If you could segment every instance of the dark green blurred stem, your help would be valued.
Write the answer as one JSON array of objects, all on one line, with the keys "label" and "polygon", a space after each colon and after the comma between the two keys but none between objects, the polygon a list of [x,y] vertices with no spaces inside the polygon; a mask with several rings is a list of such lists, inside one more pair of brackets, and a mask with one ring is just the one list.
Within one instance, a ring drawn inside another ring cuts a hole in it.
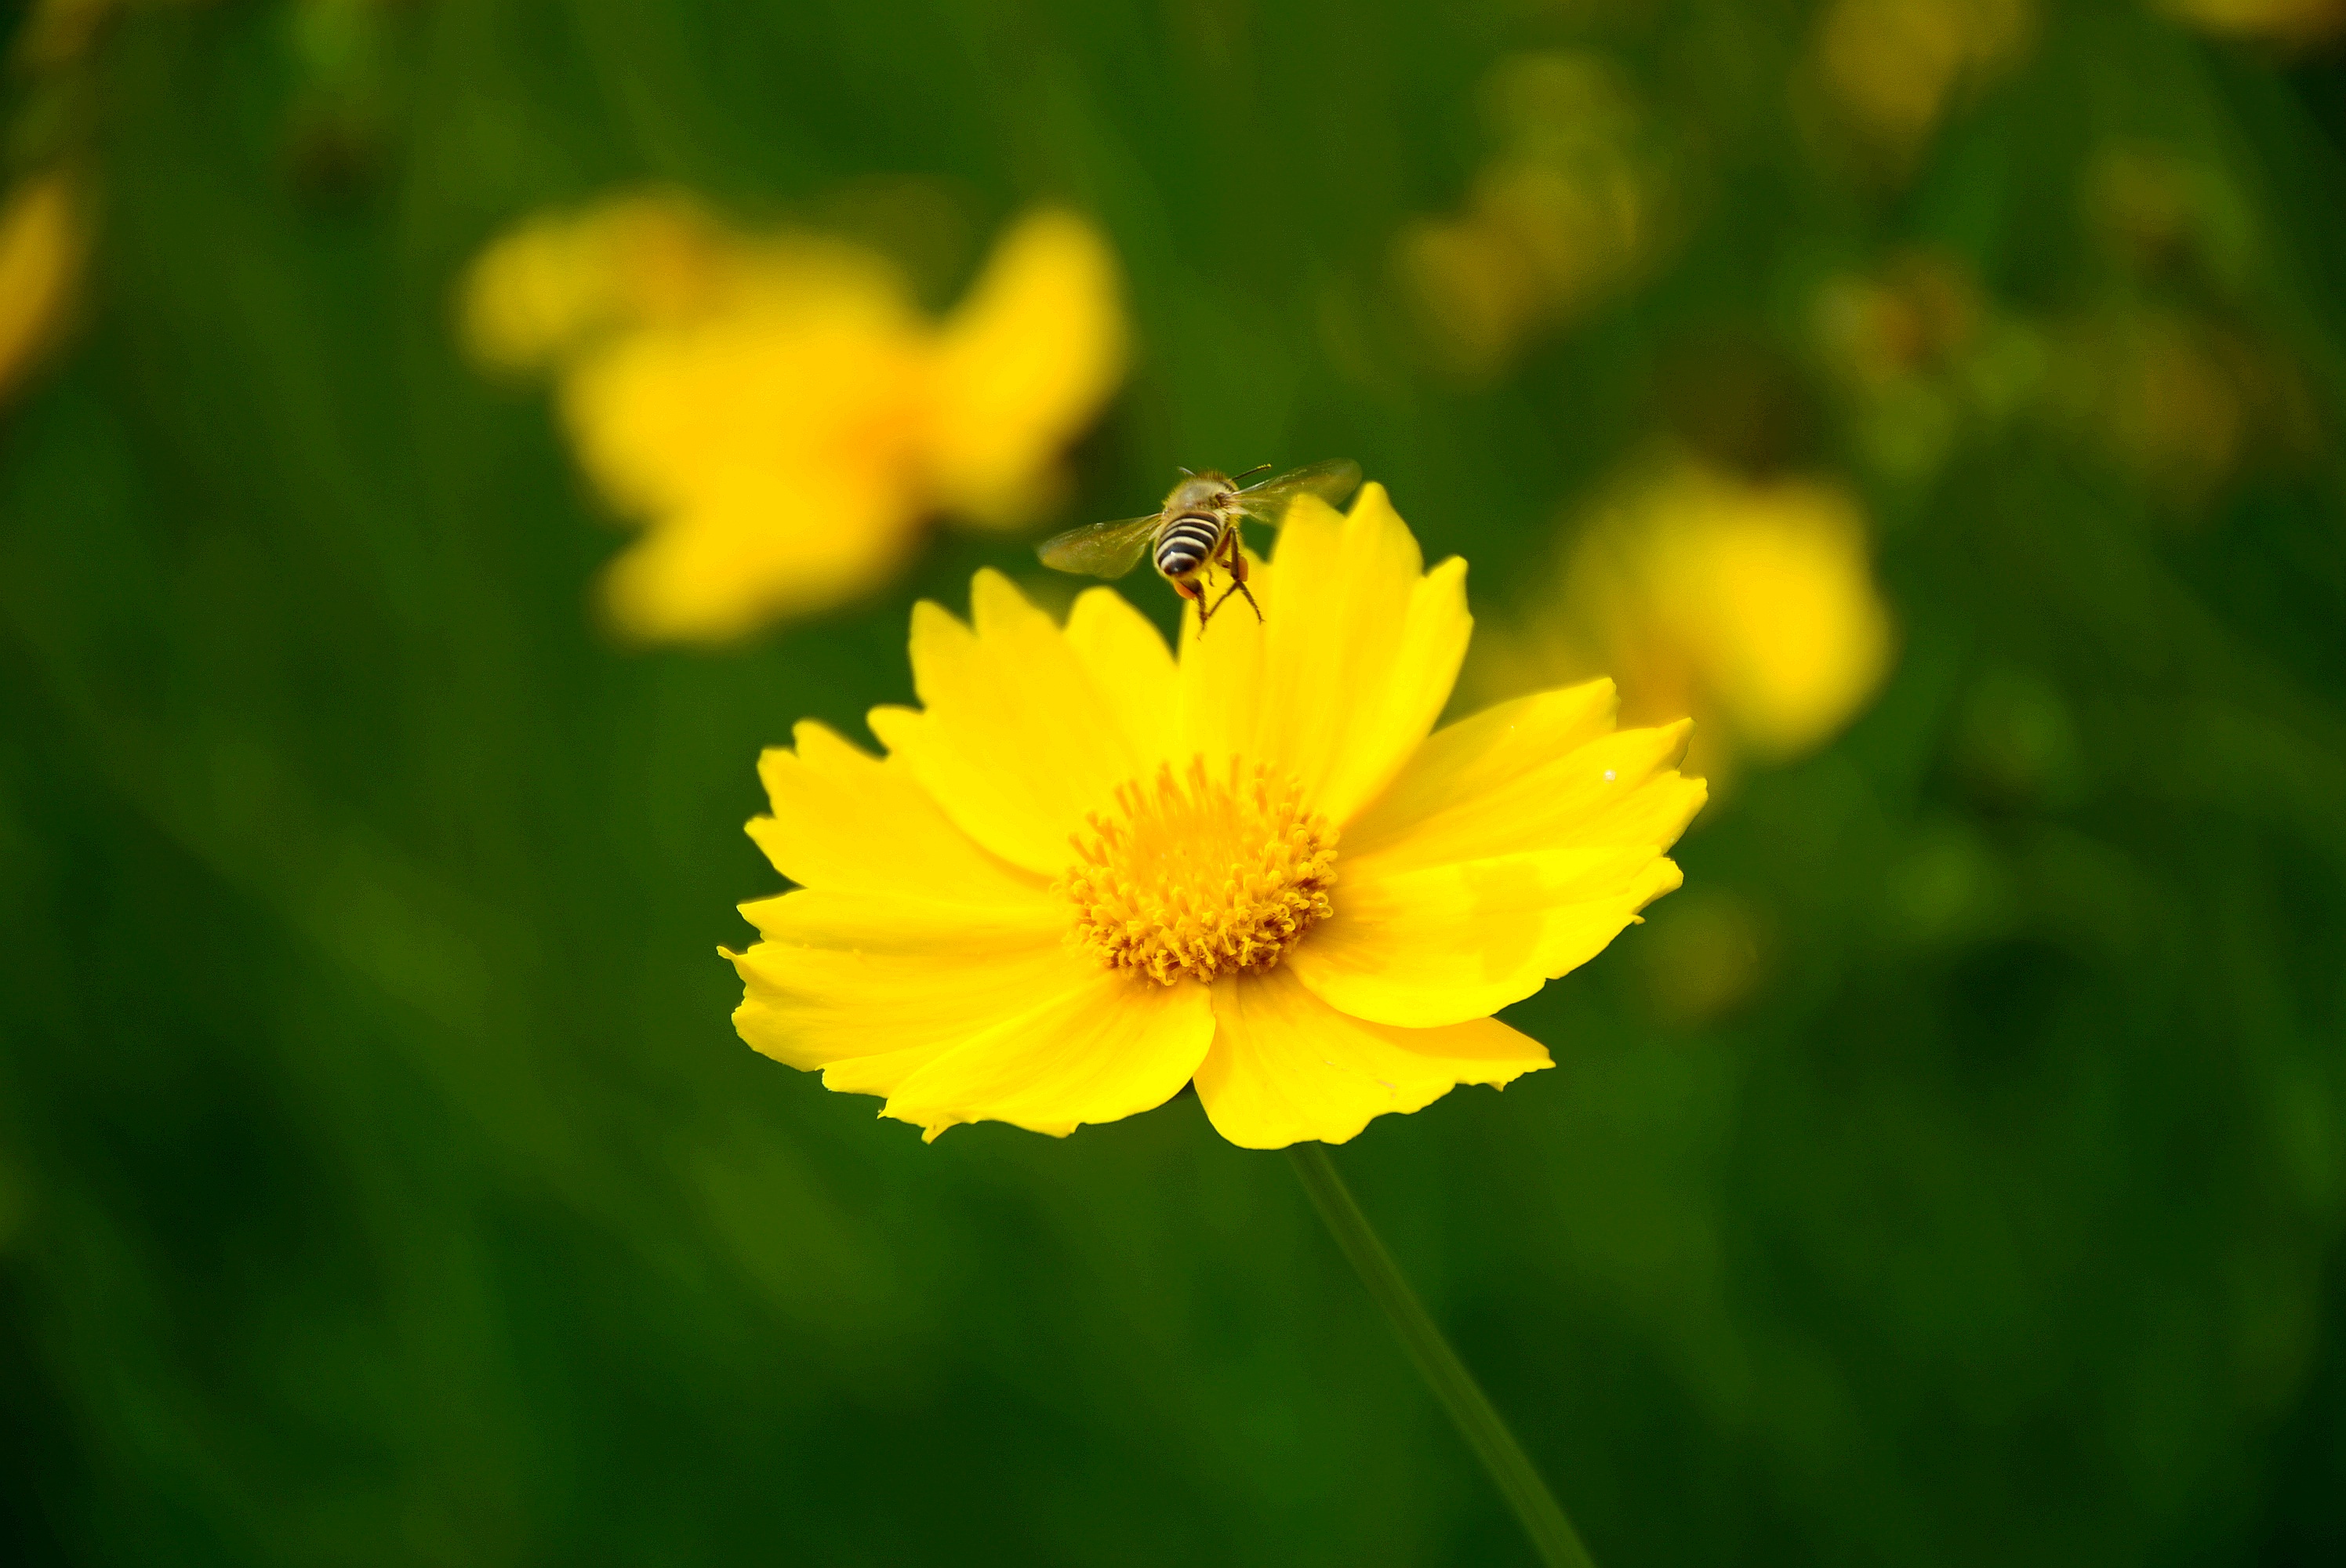
[{"label": "dark green blurred stem", "polygon": [[1442,1403],[1516,1515],[1544,1563],[1555,1568],[1595,1568],[1573,1526],[1494,1408],[1424,1308],[1346,1186],[1323,1144],[1291,1145],[1288,1151],[1304,1188],[1436,1399]]}]

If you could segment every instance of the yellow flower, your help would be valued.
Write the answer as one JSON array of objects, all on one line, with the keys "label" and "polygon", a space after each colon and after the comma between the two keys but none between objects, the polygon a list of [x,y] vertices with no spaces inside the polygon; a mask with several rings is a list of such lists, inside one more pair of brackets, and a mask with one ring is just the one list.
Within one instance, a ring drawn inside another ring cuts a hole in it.
[{"label": "yellow flower", "polygon": [[2334,37],[2346,29],[2346,0],[2158,0],[2161,10],[2212,32],[2247,37],[2260,37],[2292,46],[2312,45]]},{"label": "yellow flower", "polygon": [[1462,208],[1454,215],[1416,219],[1404,227],[1395,242],[1394,265],[1431,345],[1461,375],[1475,380],[1494,374],[1536,336],[1577,316],[1636,273],[1656,251],[1666,200],[1666,171],[1651,148],[1637,106],[1604,61],[1591,55],[1558,53],[1514,56],[1494,70],[1484,91],[1500,150],[1475,176]]},{"label": "yellow flower", "polygon": [[47,71],[73,63],[83,56],[98,31],[124,7],[120,0],[36,0],[26,15],[12,52],[15,66],[34,71]]},{"label": "yellow flower", "polygon": [[56,335],[70,303],[83,253],[84,238],[69,178],[61,173],[30,177],[9,193],[0,210],[0,397],[14,392]]},{"label": "yellow flower", "polygon": [[914,610],[910,653],[922,708],[879,708],[869,719],[887,755],[874,759],[812,722],[760,761],[773,811],[749,830],[796,891],[743,906],[764,939],[732,959],[746,985],[735,1024],[753,1047],[842,1091],[887,1096],[882,1113],[936,1133],[959,1123],[994,1119],[1056,1135],[1150,1109],[1191,1082],[1222,1135],[1248,1147],[1350,1139],[1375,1115],[1419,1110],[1461,1082],[1502,1084],[1549,1063],[1542,1045],[1488,1016],[1592,957],[1681,876],[1665,854],[1705,798],[1703,785],[1675,771],[1688,725],[1616,733],[1607,681],[1520,698],[1431,735],[1470,636],[1461,560],[1424,572],[1416,542],[1374,484],[1344,518],[1317,501],[1298,503],[1253,586],[1267,619],[1229,614],[1200,637],[1191,611],[1178,662],[1151,625],[1110,588],[1087,590],[1062,628],[991,571],[975,578],[970,626],[926,602]]},{"label": "yellow flower", "polygon": [[614,564],[607,586],[609,608],[622,631],[645,639],[714,641],[739,636],[770,620],[827,607],[882,584],[912,549],[923,517],[943,511],[975,526],[1015,527],[1054,492],[1057,454],[1096,412],[1123,374],[1125,338],[1114,259],[1094,229],[1065,212],[1034,213],[1006,233],[966,298],[941,324],[925,320],[892,266],[866,249],[810,235],[736,236],[682,199],[636,197],[571,218],[535,220],[491,248],[475,265],[465,290],[466,336],[476,359],[495,368],[556,370],[562,414],[583,466],[617,510],[647,524],[646,537]]},{"label": "yellow flower", "polygon": [[1790,760],[1830,738],[1870,700],[1888,673],[1893,643],[1890,616],[1873,584],[1865,522],[1850,495],[1835,485],[1802,480],[1749,481],[1726,476],[1692,462],[1674,462],[1627,485],[1588,522],[1568,560],[1561,594],[1545,622],[1500,644],[1477,678],[1479,687],[1499,689],[1606,666],[1619,673],[1634,715],[1692,711],[1709,733],[1708,767],[1724,767],[1727,742],[1769,761]]},{"label": "yellow flower", "polygon": [[1901,159],[1917,150],[1956,93],[2016,62],[2031,44],[2035,23],[2033,0],[1836,0],[1821,19],[1816,43],[1819,74],[1848,120],[1882,150]]}]

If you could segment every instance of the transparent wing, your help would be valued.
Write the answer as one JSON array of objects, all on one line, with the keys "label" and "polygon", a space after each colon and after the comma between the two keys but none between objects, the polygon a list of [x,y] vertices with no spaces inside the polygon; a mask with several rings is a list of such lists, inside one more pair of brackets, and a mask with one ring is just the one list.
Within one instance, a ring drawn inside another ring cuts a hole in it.
[{"label": "transparent wing", "polygon": [[1362,472],[1358,463],[1351,460],[1331,460],[1293,470],[1240,492],[1237,500],[1247,516],[1275,524],[1281,520],[1288,505],[1300,495],[1312,494],[1332,505],[1340,505],[1361,483]]},{"label": "transparent wing", "polygon": [[1109,578],[1123,577],[1138,563],[1162,515],[1160,512],[1137,517],[1085,525],[1054,536],[1037,547],[1040,557],[1046,565],[1065,572]]}]

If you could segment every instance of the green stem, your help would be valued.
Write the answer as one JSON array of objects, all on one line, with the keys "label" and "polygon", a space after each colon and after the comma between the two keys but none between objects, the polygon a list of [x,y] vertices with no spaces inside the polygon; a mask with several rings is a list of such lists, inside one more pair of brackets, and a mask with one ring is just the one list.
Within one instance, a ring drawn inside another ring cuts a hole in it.
[{"label": "green stem", "polygon": [[1594,1568],[1593,1562],[1573,1526],[1494,1408],[1423,1308],[1346,1186],[1323,1145],[1301,1142],[1288,1149],[1302,1185],[1337,1243],[1387,1319],[1422,1377],[1482,1462],[1530,1538],[1543,1563],[1553,1568]]}]

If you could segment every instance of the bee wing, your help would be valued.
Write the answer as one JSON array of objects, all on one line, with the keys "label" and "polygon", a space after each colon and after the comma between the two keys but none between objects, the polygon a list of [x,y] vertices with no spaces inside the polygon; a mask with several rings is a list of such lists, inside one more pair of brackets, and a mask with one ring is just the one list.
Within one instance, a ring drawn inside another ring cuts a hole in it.
[{"label": "bee wing", "polygon": [[1351,460],[1331,460],[1293,470],[1239,493],[1239,504],[1249,517],[1275,524],[1283,518],[1287,506],[1300,495],[1311,494],[1337,506],[1359,485],[1362,475],[1359,463]]},{"label": "bee wing", "polygon": [[1085,525],[1056,535],[1037,547],[1043,564],[1057,570],[1107,578],[1122,577],[1137,564],[1163,514],[1153,513],[1137,517]]}]

